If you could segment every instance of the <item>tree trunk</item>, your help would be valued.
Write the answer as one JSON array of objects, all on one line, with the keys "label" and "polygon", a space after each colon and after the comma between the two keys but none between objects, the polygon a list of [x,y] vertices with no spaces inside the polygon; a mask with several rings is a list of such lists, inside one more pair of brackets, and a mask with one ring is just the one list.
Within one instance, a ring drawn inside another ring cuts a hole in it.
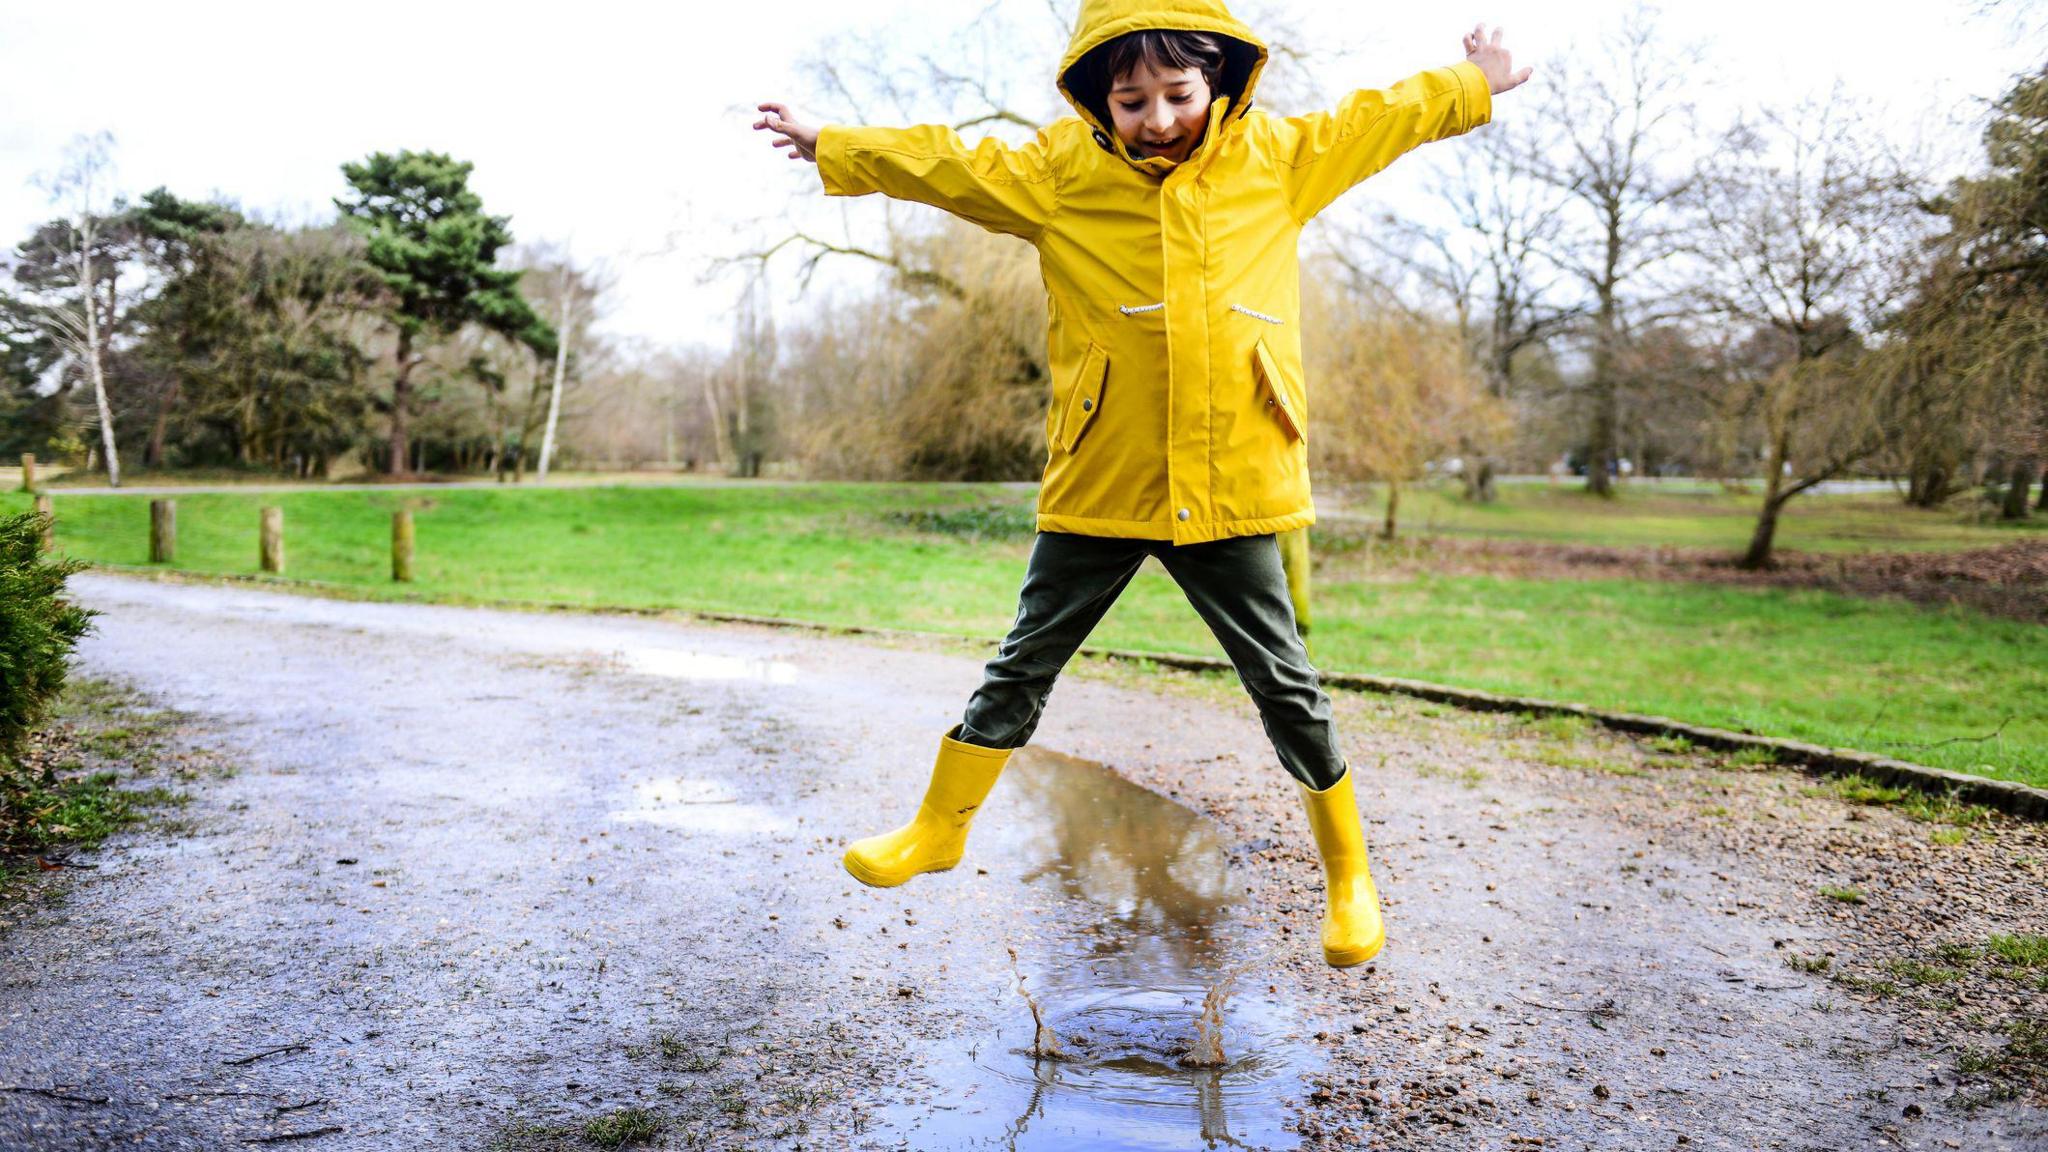
[{"label": "tree trunk", "polygon": [[146,468],[157,469],[163,467],[163,462],[169,415],[180,393],[180,385],[174,379],[161,396],[149,439],[145,448],[144,464]]},{"label": "tree trunk", "polygon": [[568,352],[570,327],[573,319],[573,310],[566,264],[564,264],[560,282],[562,297],[562,323],[559,335],[556,359],[539,462],[537,466],[537,478],[544,481],[550,469],[553,454]]},{"label": "tree trunk", "polygon": [[79,256],[81,289],[85,318],[87,360],[101,431],[102,445],[110,487],[120,487],[120,472],[112,416],[107,395],[100,351],[100,337],[94,293],[95,282],[90,252],[95,230],[89,224],[83,231],[84,237]]},{"label": "tree trunk", "polygon": [[2013,464],[2000,516],[2005,520],[2020,520],[2029,517],[2029,497],[2033,479],[2040,470],[2034,460],[2022,458]]},{"label": "tree trunk", "polygon": [[1385,539],[1392,540],[1396,537],[1398,510],[1401,489],[1398,481],[1390,480],[1388,484],[1388,495],[1382,534]]},{"label": "tree trunk", "polygon": [[1781,495],[1784,485],[1784,464],[1789,452],[1789,446],[1783,436],[1773,438],[1767,466],[1764,499],[1749,547],[1741,562],[1743,568],[1753,570],[1766,569],[1770,563],[1778,519],[1787,497]]},{"label": "tree trunk", "polygon": [[1615,494],[1609,471],[1617,456],[1618,407],[1616,373],[1617,346],[1619,338],[1615,283],[1620,252],[1619,225],[1610,221],[1604,278],[1597,286],[1598,306],[1590,392],[1593,406],[1588,438],[1587,491],[1598,496],[1610,497]]},{"label": "tree trunk", "polygon": [[397,374],[393,383],[391,426],[389,441],[388,474],[396,476],[406,474],[409,454],[408,425],[410,391],[409,376],[412,369],[412,334],[401,328],[397,349]]},{"label": "tree trunk", "polygon": [[2039,478],[2040,482],[2039,493],[2035,506],[2035,511],[2048,512],[2048,465],[2044,465],[2042,472]]}]

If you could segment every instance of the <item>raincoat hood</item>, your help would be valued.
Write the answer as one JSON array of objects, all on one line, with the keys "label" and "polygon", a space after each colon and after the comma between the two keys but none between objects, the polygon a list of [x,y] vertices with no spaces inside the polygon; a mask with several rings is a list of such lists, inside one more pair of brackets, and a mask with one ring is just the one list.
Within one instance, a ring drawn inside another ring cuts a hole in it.
[{"label": "raincoat hood", "polygon": [[1152,29],[1210,33],[1223,38],[1225,62],[1203,140],[1196,147],[1204,147],[1250,107],[1255,86],[1268,58],[1267,46],[1246,25],[1231,15],[1220,0],[1084,0],[1070,44],[1059,65],[1058,87],[1080,117],[1096,132],[1098,141],[1133,167],[1159,175],[1177,165],[1164,157],[1133,158],[1107,119],[1107,92],[1092,92],[1085,63],[1088,57],[1127,33]]}]

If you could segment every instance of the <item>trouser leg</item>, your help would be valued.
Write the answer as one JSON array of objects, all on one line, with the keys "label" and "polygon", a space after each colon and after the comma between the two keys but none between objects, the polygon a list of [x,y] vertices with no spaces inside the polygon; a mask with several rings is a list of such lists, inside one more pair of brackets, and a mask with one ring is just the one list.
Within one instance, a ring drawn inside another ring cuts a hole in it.
[{"label": "trouser leg", "polygon": [[1036,537],[1021,591],[1017,617],[997,656],[986,665],[984,681],[968,703],[957,740],[992,748],[1018,748],[1030,740],[1057,675],[1135,575],[1148,551],[1147,542],[1044,532]]},{"label": "trouser leg", "polygon": [[1161,561],[1223,647],[1260,714],[1263,725],[1284,767],[1293,777],[1315,790],[1327,789],[1344,774],[1344,762],[1336,741],[1331,706],[1298,632],[1277,545],[1273,536],[1261,535],[1158,550]]}]

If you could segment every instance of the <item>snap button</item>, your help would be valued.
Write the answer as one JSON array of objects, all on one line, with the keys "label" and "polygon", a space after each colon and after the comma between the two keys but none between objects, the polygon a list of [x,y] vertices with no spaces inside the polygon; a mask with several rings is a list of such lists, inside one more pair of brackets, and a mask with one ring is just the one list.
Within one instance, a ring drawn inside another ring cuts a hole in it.
[{"label": "snap button", "polygon": [[1178,520],[1185,522],[1190,519],[1190,511],[1185,508],[1180,508],[1177,513]]},{"label": "snap button", "polygon": [[1091,399],[1085,398],[1082,401],[1081,406],[1084,412],[1088,411],[1092,411],[1093,404]]}]

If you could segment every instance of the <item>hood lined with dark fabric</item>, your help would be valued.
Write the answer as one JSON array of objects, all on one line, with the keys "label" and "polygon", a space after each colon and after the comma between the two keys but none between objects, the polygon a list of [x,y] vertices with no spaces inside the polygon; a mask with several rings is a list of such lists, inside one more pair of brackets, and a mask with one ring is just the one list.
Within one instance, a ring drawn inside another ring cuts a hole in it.
[{"label": "hood lined with dark fabric", "polygon": [[1058,88],[1080,117],[1094,129],[1100,141],[1124,161],[1141,170],[1163,174],[1176,164],[1162,157],[1134,158],[1116,133],[1108,113],[1107,92],[1094,92],[1088,80],[1092,55],[1108,50],[1110,42],[1130,32],[1153,30],[1212,33],[1222,39],[1225,59],[1221,75],[1212,96],[1222,103],[1213,104],[1209,124],[1198,150],[1249,109],[1256,83],[1268,59],[1267,47],[1246,25],[1231,15],[1220,0],[1084,0],[1070,44],[1059,65]]}]

